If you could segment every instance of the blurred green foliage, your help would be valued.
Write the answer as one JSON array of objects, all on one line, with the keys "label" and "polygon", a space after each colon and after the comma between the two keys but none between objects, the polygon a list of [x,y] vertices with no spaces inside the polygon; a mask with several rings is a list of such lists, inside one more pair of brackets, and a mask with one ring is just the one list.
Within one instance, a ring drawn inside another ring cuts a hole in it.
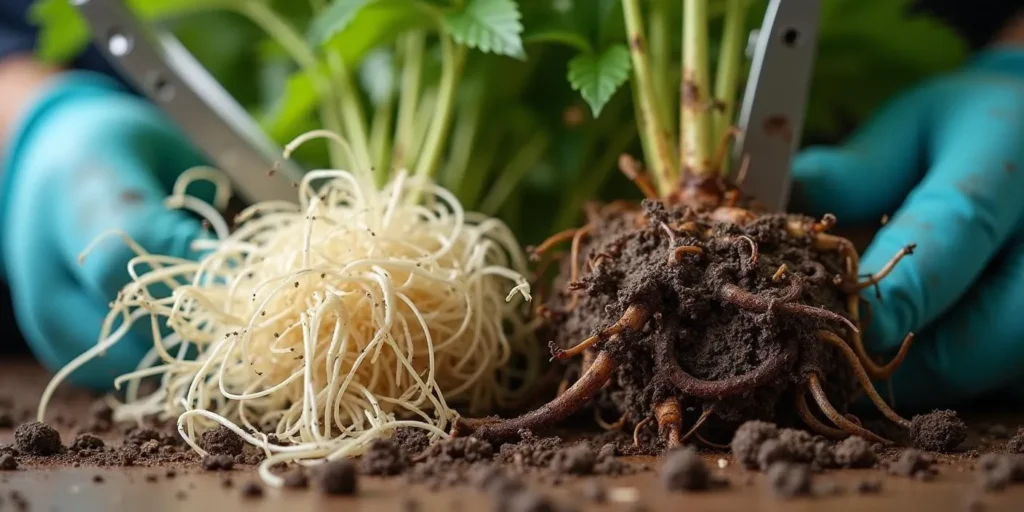
[{"label": "blurred green foliage", "polygon": [[[578,221],[586,200],[639,196],[615,168],[621,152],[640,153],[631,94],[627,86],[630,73],[620,0],[127,0],[143,18],[171,29],[208,69],[258,119],[273,138],[282,144],[304,131],[324,126],[321,113],[325,101],[308,70],[297,64],[289,49],[240,12],[239,4],[254,1],[267,6],[311,48],[319,66],[327,68],[327,56],[336,56],[357,73],[351,84],[362,108],[361,119],[372,133],[394,125],[396,98],[401,95],[407,38],[414,30],[427,32],[420,74],[421,107],[436,95],[441,66],[440,30],[474,51],[467,54],[454,103],[453,124],[436,178],[470,207],[501,216],[528,245]],[[927,16],[906,14],[909,0],[824,0],[821,33],[806,127],[808,141],[836,141],[900,89],[959,65],[966,56],[965,44],[947,27]],[[67,61],[88,43],[88,29],[66,0],[37,0],[32,17],[41,28],[40,57],[52,61]],[[666,97],[675,96],[681,37],[681,2],[670,0],[647,0],[644,7],[657,13],[647,34],[667,50],[655,64],[660,87]],[[310,168],[329,165],[325,142],[306,147],[297,157]],[[759,25],[768,0],[751,0],[748,22],[751,29]],[[719,29],[723,2],[712,0],[709,23],[713,41]],[[428,108],[421,108],[414,125],[424,132],[432,114]]]}]

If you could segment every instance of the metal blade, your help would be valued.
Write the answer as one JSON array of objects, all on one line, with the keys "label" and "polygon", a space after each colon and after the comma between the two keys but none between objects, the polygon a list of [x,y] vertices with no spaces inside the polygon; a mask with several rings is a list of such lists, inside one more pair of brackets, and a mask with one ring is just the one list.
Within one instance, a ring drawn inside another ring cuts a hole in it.
[{"label": "metal blade", "polygon": [[[208,72],[172,34],[147,26],[119,0],[72,0],[91,28],[96,44],[121,73],[156,104],[216,166],[228,175],[242,198],[250,202],[273,200],[296,200],[293,183],[301,179],[302,170],[292,162],[282,161],[280,148],[267,138],[260,126]],[[277,173],[268,176],[268,172],[275,164],[279,164]]]},{"label": "metal blade", "polygon": [[772,0],[765,15],[764,22],[757,36],[750,76],[747,83],[739,118],[740,133],[735,144],[732,162],[735,175],[745,156],[749,158],[749,165],[740,187],[772,211],[785,211],[788,202],[791,184],[790,171],[792,158],[800,143],[817,43],[820,17],[820,0]]}]

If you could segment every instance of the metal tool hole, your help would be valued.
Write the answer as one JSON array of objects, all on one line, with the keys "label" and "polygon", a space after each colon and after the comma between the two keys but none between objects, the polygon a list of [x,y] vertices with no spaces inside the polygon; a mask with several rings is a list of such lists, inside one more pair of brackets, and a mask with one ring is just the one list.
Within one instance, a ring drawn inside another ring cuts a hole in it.
[{"label": "metal tool hole", "polygon": [[116,57],[122,57],[131,52],[133,45],[133,41],[130,35],[125,34],[115,29],[110,32],[107,38],[107,46],[110,53]]},{"label": "metal tool hole", "polygon": [[157,100],[166,102],[172,100],[176,93],[174,85],[165,77],[162,75],[156,74],[151,81],[151,89],[154,96]]},{"label": "metal tool hole", "polygon": [[782,40],[785,45],[789,47],[795,47],[799,43],[800,39],[800,35],[798,30],[794,28],[789,28],[784,31],[782,35]]}]

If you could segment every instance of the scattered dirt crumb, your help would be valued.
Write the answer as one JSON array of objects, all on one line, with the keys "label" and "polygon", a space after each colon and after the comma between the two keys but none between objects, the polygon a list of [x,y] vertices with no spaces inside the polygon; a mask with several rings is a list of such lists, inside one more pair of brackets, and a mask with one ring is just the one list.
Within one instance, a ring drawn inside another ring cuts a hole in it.
[{"label": "scattered dirt crumb", "polygon": [[403,427],[395,430],[391,440],[396,445],[410,458],[415,456],[427,449],[430,444],[429,436],[423,429],[408,427]]},{"label": "scattered dirt crumb", "polygon": [[585,481],[582,490],[582,495],[587,501],[598,504],[601,504],[606,502],[608,498],[606,489],[603,482],[596,479]]},{"label": "scattered dirt crumb", "polygon": [[235,464],[235,459],[228,455],[207,455],[202,460],[201,464],[203,468],[208,471],[228,471],[233,469]]},{"label": "scattered dirt crumb", "polygon": [[889,463],[886,468],[889,473],[898,476],[911,477],[924,480],[929,480],[934,477],[937,472],[933,466],[936,459],[931,454],[925,453],[915,449],[907,449],[902,452],[897,460]]},{"label": "scattered dirt crumb", "polygon": [[92,477],[92,481],[95,483],[103,483],[105,480],[103,476],[98,474],[97,474]]},{"label": "scattered dirt crumb", "polygon": [[672,451],[664,457],[659,473],[663,485],[667,490],[676,491],[696,491],[709,489],[712,483],[711,474],[709,469],[704,461],[694,448],[688,447]]},{"label": "scattered dirt crumb", "polygon": [[243,497],[248,498],[259,498],[263,497],[264,493],[263,487],[259,483],[252,481],[248,481],[242,486],[241,491]]},{"label": "scattered dirt crumb", "polygon": [[967,512],[984,512],[987,508],[986,504],[977,496],[967,496],[964,506]]},{"label": "scattered dirt crumb", "polygon": [[325,494],[334,495],[352,495],[356,493],[358,481],[356,467],[350,460],[343,459],[323,463],[317,475],[317,481],[319,489]]},{"label": "scattered dirt crumb", "polygon": [[390,476],[399,474],[405,471],[409,464],[408,458],[392,440],[386,439],[377,439],[372,442],[367,451],[360,461],[360,468],[363,474],[378,476]]},{"label": "scattered dirt crumb", "polygon": [[223,478],[221,481],[221,486],[224,488],[231,488],[234,486],[234,482],[232,478],[230,476]]},{"label": "scattered dirt crumb", "polygon": [[406,497],[403,501],[402,508],[403,512],[417,512],[421,509],[419,501],[412,497]]},{"label": "scattered dirt crumb", "polygon": [[77,436],[70,445],[70,450],[77,452],[97,450],[101,450],[106,446],[103,440],[96,436],[88,433],[82,433]]},{"label": "scattered dirt crumb", "polygon": [[155,474],[150,473],[152,474],[146,474],[144,478],[146,482],[153,483],[157,482],[159,477]]},{"label": "scattered dirt crumb", "polygon": [[9,495],[9,497],[16,510],[20,512],[24,512],[30,510],[30,504],[23,494],[15,489]]},{"label": "scattered dirt crumb", "polygon": [[812,494],[816,496],[824,497],[837,496],[843,494],[845,490],[840,484],[832,481],[827,481],[818,483],[812,486],[813,490]]},{"label": "scattered dirt crumb", "polygon": [[559,474],[589,475],[593,473],[597,461],[597,457],[592,446],[584,442],[565,448],[558,450],[551,459],[550,466],[551,470]]},{"label": "scattered dirt crumb", "polygon": [[285,488],[300,489],[308,488],[308,477],[304,468],[300,467],[290,471],[283,476],[283,484]]},{"label": "scattered dirt crumb", "polygon": [[1006,446],[1007,450],[1011,453],[1024,454],[1024,427],[1020,427],[1017,431],[1015,435],[1008,442]]},{"label": "scattered dirt crumb", "polygon": [[877,455],[873,449],[871,443],[864,439],[858,436],[852,436],[837,444],[833,452],[834,453],[835,461],[840,467],[847,468],[869,468],[874,466],[877,462]]},{"label": "scattered dirt crumb", "polygon": [[915,416],[911,421],[910,435],[914,446],[923,450],[942,452],[952,451],[960,445],[967,437],[967,425],[951,410],[936,410],[928,414]]},{"label": "scattered dirt crumb", "polygon": [[777,462],[767,469],[767,479],[774,494],[778,497],[786,499],[809,495],[811,491],[811,474],[809,466],[805,464],[785,462]]},{"label": "scattered dirt crumb", "polygon": [[779,430],[775,424],[761,421],[748,421],[740,426],[735,433],[731,443],[731,450],[735,459],[749,469],[758,469],[758,458],[761,446],[767,440],[776,438]]},{"label": "scattered dirt crumb", "polygon": [[1013,455],[993,453],[981,455],[977,462],[976,469],[980,486],[987,491],[1001,491],[1011,484],[1024,482],[1024,457]]},{"label": "scattered dirt crumb", "polygon": [[857,482],[855,489],[858,494],[876,494],[882,491],[882,484],[881,480],[875,479],[865,479]]},{"label": "scattered dirt crumb", "polygon": [[12,471],[18,469],[18,462],[16,458],[12,455],[8,454],[0,455],[0,470],[7,471]]},{"label": "scattered dirt crumb", "polygon": [[226,427],[220,426],[214,429],[210,430],[203,433],[199,443],[201,448],[214,455],[227,455],[234,456],[242,454],[244,445],[242,438]]},{"label": "scattered dirt crumb", "polygon": [[20,452],[32,455],[48,456],[58,454],[64,451],[59,433],[51,427],[41,422],[32,422],[21,425],[15,430],[15,444]]}]

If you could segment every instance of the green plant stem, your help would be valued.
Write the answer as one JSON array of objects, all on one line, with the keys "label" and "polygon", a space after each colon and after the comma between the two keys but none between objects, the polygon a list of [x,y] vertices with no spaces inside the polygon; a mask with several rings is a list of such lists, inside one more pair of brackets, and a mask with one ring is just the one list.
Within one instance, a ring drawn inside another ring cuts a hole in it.
[{"label": "green plant stem", "polygon": [[415,118],[421,93],[420,88],[425,42],[425,33],[421,31],[412,31],[402,36],[401,47],[403,64],[397,122],[392,152],[392,164],[397,169],[408,169],[411,164],[412,142],[415,135]]},{"label": "green plant stem", "polygon": [[715,171],[710,164],[713,150],[710,134],[709,99],[709,75],[707,22],[707,0],[685,0],[684,5],[684,24],[682,48],[683,54],[683,72],[681,88],[680,135],[680,148],[684,171],[704,177]]},{"label": "green plant stem", "polygon": [[[335,99],[330,85],[318,68],[317,60],[313,51],[296,30],[263,3],[254,1],[239,1],[229,5],[258,26],[281,46],[298,65],[313,78],[323,100],[320,107],[320,115],[325,129],[337,133],[342,133],[341,124],[335,109]],[[342,167],[344,159],[343,153],[335,144],[329,144],[328,149],[332,167]]]},{"label": "green plant stem", "polygon": [[466,178],[467,167],[475,149],[477,136],[483,109],[483,97],[481,85],[477,79],[467,82],[462,98],[453,130],[450,153],[445,169],[444,176],[445,186],[454,191],[461,197],[465,186],[470,182]]},{"label": "green plant stem", "polygon": [[460,194],[459,199],[463,202],[463,206],[469,209],[475,209],[481,195],[487,173],[497,158],[501,148],[500,144],[508,136],[505,131],[493,130],[485,130],[481,134],[466,170],[464,183],[460,184]]},{"label": "green plant stem", "polygon": [[432,123],[426,137],[423,149],[417,162],[415,176],[423,178],[431,177],[436,169],[451,122],[454,99],[459,75],[466,52],[465,47],[455,44],[447,34],[442,34],[442,72],[437,101],[434,110]]},{"label": "green plant stem", "polygon": [[518,149],[516,155],[508,161],[504,168],[499,172],[497,180],[481,203],[479,211],[487,215],[496,215],[502,206],[515,190],[529,170],[535,166],[543,156],[550,142],[548,135],[541,131],[536,131],[525,144]]},{"label": "green plant stem", "polygon": [[672,189],[678,169],[678,160],[672,142],[656,106],[656,95],[646,52],[647,44],[645,39],[639,4],[639,0],[622,0],[624,15],[633,67],[633,73],[641,110],[640,122],[644,134],[655,151],[653,155],[648,155],[649,165],[653,171],[653,180],[660,194],[665,195]]},{"label": "green plant stem", "polygon": [[390,176],[390,165],[391,141],[390,136],[395,109],[396,97],[395,93],[390,93],[384,101],[376,107],[372,121],[370,136],[370,146],[373,157],[373,163],[376,169],[375,174],[379,186],[385,184]]},{"label": "green plant stem", "polygon": [[652,75],[656,96],[656,109],[666,115],[665,121],[667,126],[673,126],[673,119],[667,117],[672,115],[671,104],[672,91],[671,80],[671,39],[670,6],[667,0],[655,0],[650,2],[651,6],[649,16],[650,51],[652,70]]},{"label": "green plant stem", "polygon": [[[718,58],[718,66],[715,76],[715,98],[722,106],[712,113],[712,140],[717,141],[725,138],[730,127],[734,121],[742,59],[747,7],[746,0],[727,0],[722,41]],[[720,172],[725,173],[728,167],[728,155],[723,162],[715,162]]]},{"label": "green plant stem", "polygon": [[338,97],[338,105],[345,130],[345,134],[353,148],[355,157],[358,161],[352,163],[356,168],[351,171],[370,172],[373,164],[371,160],[369,144],[362,105],[356,93],[356,87],[350,71],[339,53],[332,50],[327,56],[328,67],[331,73]]}]

